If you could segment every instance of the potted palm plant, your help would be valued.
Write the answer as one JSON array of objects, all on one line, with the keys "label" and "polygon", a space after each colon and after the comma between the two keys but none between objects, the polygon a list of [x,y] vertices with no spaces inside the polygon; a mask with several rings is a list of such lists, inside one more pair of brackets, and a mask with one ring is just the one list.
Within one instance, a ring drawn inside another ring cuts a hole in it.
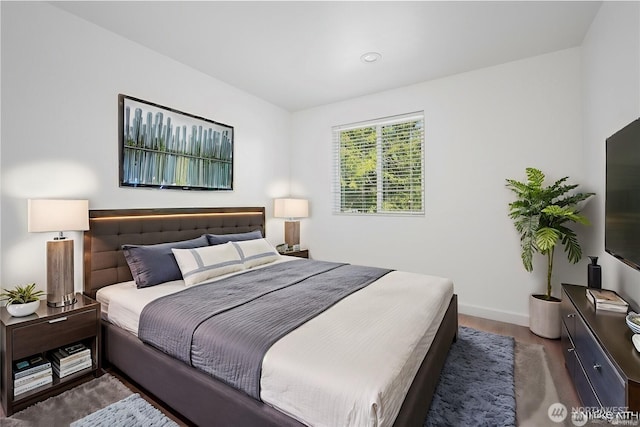
[{"label": "potted palm plant", "polygon": [[521,258],[526,271],[533,271],[533,255],[538,252],[547,258],[546,294],[531,294],[529,304],[530,330],[537,335],[549,338],[559,338],[561,333],[560,310],[560,300],[552,295],[552,274],[555,249],[558,243],[562,243],[566,256],[571,263],[577,263],[582,257],[582,251],[575,232],[567,226],[572,223],[589,224],[587,218],[581,214],[578,205],[596,193],[572,192],[579,185],[566,183],[569,177],[564,177],[544,188],[545,174],[539,170],[534,168],[526,168],[527,182],[521,182],[508,178],[506,187],[515,193],[517,199],[509,204],[509,216],[520,234],[521,248]]},{"label": "potted palm plant", "polygon": [[23,317],[34,313],[39,308],[40,302],[40,297],[44,295],[44,292],[40,290],[35,290],[35,283],[33,283],[23,286],[18,285],[12,290],[8,290],[0,294],[0,301],[5,300],[7,301],[7,310],[13,317]]}]

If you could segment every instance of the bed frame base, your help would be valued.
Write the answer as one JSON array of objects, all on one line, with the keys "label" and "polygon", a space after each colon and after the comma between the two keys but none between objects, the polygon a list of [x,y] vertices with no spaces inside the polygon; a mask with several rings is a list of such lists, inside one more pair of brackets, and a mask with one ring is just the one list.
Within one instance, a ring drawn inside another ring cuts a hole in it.
[{"label": "bed frame base", "polygon": [[[299,427],[303,424],[266,404],[256,400],[241,392],[143,343],[133,335],[103,320],[104,360],[113,365],[141,388],[196,425],[217,426],[239,425],[246,426]],[[422,426],[428,410],[451,344],[457,338],[457,296],[453,295],[441,325],[427,354],[410,388],[394,426]]]},{"label": "bed frame base", "polygon": [[[147,393],[194,424],[204,426],[245,426],[300,427],[301,423],[281,412],[143,343],[133,335],[103,320],[103,360],[111,364]],[[84,293],[94,299],[98,289],[116,283],[133,280],[121,248],[123,244],[141,244],[146,245],[191,239],[207,233],[218,234],[238,233],[259,230],[265,235],[265,207],[225,207],[220,208],[175,208],[96,210],[90,210],[90,229],[84,233]],[[422,426],[450,347],[457,335],[457,298],[454,294],[431,346],[411,386],[395,422],[395,426]]]}]

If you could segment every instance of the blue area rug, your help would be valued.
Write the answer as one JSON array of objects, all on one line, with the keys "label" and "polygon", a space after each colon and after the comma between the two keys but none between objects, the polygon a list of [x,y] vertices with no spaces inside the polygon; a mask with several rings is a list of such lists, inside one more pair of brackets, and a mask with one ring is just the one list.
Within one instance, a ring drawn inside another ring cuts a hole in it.
[{"label": "blue area rug", "polygon": [[[461,426],[516,426],[516,410],[514,376],[514,342],[513,338],[475,330],[470,328],[460,327],[458,331],[458,339],[452,346],[446,361],[425,422],[424,427]],[[137,427],[141,426],[168,427],[179,426],[160,412],[137,394],[133,394],[100,410],[72,423],[70,427]]]},{"label": "blue area rug", "polygon": [[516,409],[514,375],[514,338],[475,330],[470,328],[460,327],[457,340],[452,346],[446,361],[428,414],[423,426],[516,426]]},{"label": "blue area rug", "polygon": [[178,427],[178,424],[171,420],[137,394],[133,394],[79,420],[71,423],[71,427],[138,427],[142,426],[147,427]]}]

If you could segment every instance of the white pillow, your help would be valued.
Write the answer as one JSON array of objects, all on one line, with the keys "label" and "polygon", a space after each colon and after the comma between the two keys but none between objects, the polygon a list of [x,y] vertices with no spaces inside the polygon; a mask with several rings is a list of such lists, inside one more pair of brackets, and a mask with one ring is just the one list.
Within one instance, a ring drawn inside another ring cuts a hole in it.
[{"label": "white pillow", "polygon": [[256,266],[272,262],[278,259],[280,256],[276,249],[265,239],[254,239],[251,240],[231,242],[236,248],[239,253],[243,263],[246,268],[250,268]]},{"label": "white pillow", "polygon": [[229,273],[245,269],[240,255],[231,242],[225,244],[189,249],[171,249],[174,255],[183,277],[186,286],[192,286],[203,282],[209,279]]}]

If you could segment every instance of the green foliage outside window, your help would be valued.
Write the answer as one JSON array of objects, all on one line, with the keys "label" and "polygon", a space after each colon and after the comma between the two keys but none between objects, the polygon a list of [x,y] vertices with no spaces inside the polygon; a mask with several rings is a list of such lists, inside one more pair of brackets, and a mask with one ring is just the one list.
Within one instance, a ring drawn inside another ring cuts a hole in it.
[{"label": "green foliage outside window", "polygon": [[384,186],[382,207],[384,211],[419,212],[423,211],[423,190],[422,183],[423,179],[422,126],[421,120],[402,123],[382,127],[383,168]]},{"label": "green foliage outside window", "polygon": [[340,195],[339,212],[352,213],[420,213],[424,211],[423,197],[424,193],[423,182],[423,119],[412,119],[404,122],[367,126],[339,131],[339,167]]},{"label": "green foliage outside window", "polygon": [[340,137],[340,166],[341,212],[375,212],[377,204],[377,162],[376,129],[370,128],[362,128],[341,132]]}]

